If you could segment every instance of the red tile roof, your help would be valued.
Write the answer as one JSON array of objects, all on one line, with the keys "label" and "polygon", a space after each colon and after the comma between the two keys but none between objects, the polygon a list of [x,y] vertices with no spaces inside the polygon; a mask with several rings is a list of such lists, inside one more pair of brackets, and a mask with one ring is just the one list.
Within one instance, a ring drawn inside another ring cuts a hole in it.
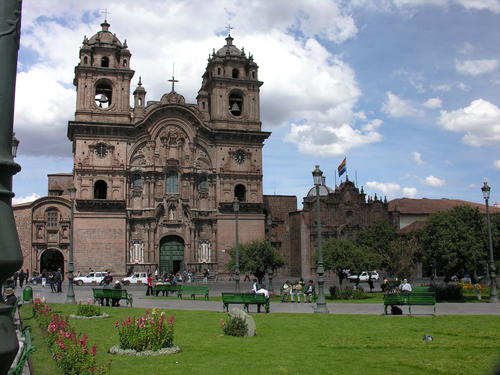
[{"label": "red tile roof", "polygon": [[[400,199],[395,199],[389,202],[388,211],[398,211],[402,214],[431,214],[436,212],[450,210],[457,206],[464,206],[464,205],[479,209],[481,213],[486,213],[486,205],[461,200],[445,199],[447,198],[437,199],[430,199],[426,198],[418,199],[402,198]],[[489,209],[492,214],[500,213],[500,208],[497,208],[490,206]]]}]

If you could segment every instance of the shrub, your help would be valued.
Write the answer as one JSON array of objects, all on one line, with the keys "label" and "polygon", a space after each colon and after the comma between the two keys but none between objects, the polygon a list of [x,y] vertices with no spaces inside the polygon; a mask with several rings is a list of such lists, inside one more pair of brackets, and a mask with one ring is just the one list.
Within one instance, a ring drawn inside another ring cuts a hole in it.
[{"label": "shrub", "polygon": [[230,336],[244,337],[247,333],[248,329],[247,324],[243,318],[235,316],[228,316],[225,320],[221,320],[221,324],[224,334]]},{"label": "shrub", "polygon": [[81,316],[89,317],[93,316],[97,316],[101,315],[101,310],[99,306],[97,306],[90,304],[78,304],[76,315]]},{"label": "shrub", "polygon": [[461,286],[457,284],[450,284],[446,285],[432,285],[430,290],[436,292],[436,299],[438,302],[443,301],[458,301],[463,300],[463,295]]},{"label": "shrub", "polygon": [[341,289],[336,286],[332,286],[329,290],[330,290],[330,294],[332,299],[361,299],[365,298],[365,294],[363,289],[359,286],[356,290],[351,287],[347,287],[343,289]]},{"label": "shrub", "polygon": [[119,331],[120,349],[131,349],[139,352],[149,350],[155,351],[161,349],[173,346],[174,332],[174,318],[172,315],[166,323],[165,320],[165,313],[158,314],[154,308],[151,313],[147,310],[145,316],[137,318],[128,316],[128,319],[120,324],[116,320],[115,326]]}]

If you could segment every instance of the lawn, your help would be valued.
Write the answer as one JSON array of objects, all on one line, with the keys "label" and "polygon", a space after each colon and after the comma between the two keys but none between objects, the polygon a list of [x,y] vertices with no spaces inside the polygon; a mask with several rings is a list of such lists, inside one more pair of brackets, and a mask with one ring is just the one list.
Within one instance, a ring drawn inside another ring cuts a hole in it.
[{"label": "lawn", "polygon": [[[220,320],[226,316],[222,313],[202,311],[166,310],[167,315],[175,315],[175,344],[182,348],[182,353],[161,357],[138,358],[114,356],[106,353],[108,348],[118,343],[118,334],[113,322],[126,319],[130,315],[142,315],[145,309],[123,308],[102,308],[112,317],[90,321],[70,320],[77,331],[89,334],[89,341],[98,345],[98,357],[101,362],[111,361],[111,374],[235,374],[366,374],[375,375],[399,374],[417,374],[485,375],[490,373],[492,365],[500,353],[500,316],[445,316],[429,317],[294,314],[252,314],[256,322],[258,335],[250,338],[221,337]],[[36,374],[58,374],[53,361],[44,347],[40,331],[33,320],[26,320],[25,325],[33,325],[34,344],[40,349],[34,353],[33,360]],[[73,305],[53,305],[54,310],[64,313],[73,313],[77,308]],[[22,312],[23,317],[31,315],[28,307],[24,306]],[[434,341],[422,341],[424,334],[432,336]]]}]

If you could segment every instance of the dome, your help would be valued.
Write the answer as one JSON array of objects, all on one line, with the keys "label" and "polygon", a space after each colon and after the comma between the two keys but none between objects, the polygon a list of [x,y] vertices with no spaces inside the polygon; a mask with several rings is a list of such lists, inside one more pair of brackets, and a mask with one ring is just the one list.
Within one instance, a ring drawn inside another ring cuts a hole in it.
[{"label": "dome", "polygon": [[242,55],[242,51],[232,44],[233,39],[230,34],[226,39],[227,44],[221,48],[217,51],[217,55],[222,57],[227,55],[236,56],[240,56]]},{"label": "dome", "polygon": [[119,40],[115,35],[108,31],[110,24],[106,22],[101,24],[102,30],[97,33],[88,40],[88,44],[92,47],[97,47],[95,46],[104,47],[118,47],[122,48],[122,44]]},{"label": "dome", "polygon": [[[319,188],[319,195],[322,196],[327,196],[331,193],[334,193],[334,190],[329,187],[325,185],[320,185]],[[307,197],[315,197],[316,195],[316,187],[312,187],[309,191],[307,195]]]}]

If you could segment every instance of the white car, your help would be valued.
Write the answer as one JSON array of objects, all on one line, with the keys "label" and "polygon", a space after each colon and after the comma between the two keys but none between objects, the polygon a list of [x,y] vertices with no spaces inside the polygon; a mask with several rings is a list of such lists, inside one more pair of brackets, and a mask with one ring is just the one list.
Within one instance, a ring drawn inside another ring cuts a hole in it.
[{"label": "white car", "polygon": [[97,284],[102,285],[104,280],[104,278],[107,274],[107,272],[90,272],[90,273],[84,276],[74,277],[73,281],[75,284],[80,286],[84,284]]},{"label": "white car", "polygon": [[137,272],[139,273],[135,273],[131,276],[123,278],[121,281],[123,285],[136,284],[142,284],[147,285],[147,273],[145,272]]},{"label": "white car", "polygon": [[[379,274],[375,271],[364,271],[360,274],[359,274],[359,281],[363,282],[367,282],[369,279],[370,274],[373,281],[379,280]],[[352,275],[347,277],[350,282],[354,282],[357,280],[358,276],[358,275]]]}]

